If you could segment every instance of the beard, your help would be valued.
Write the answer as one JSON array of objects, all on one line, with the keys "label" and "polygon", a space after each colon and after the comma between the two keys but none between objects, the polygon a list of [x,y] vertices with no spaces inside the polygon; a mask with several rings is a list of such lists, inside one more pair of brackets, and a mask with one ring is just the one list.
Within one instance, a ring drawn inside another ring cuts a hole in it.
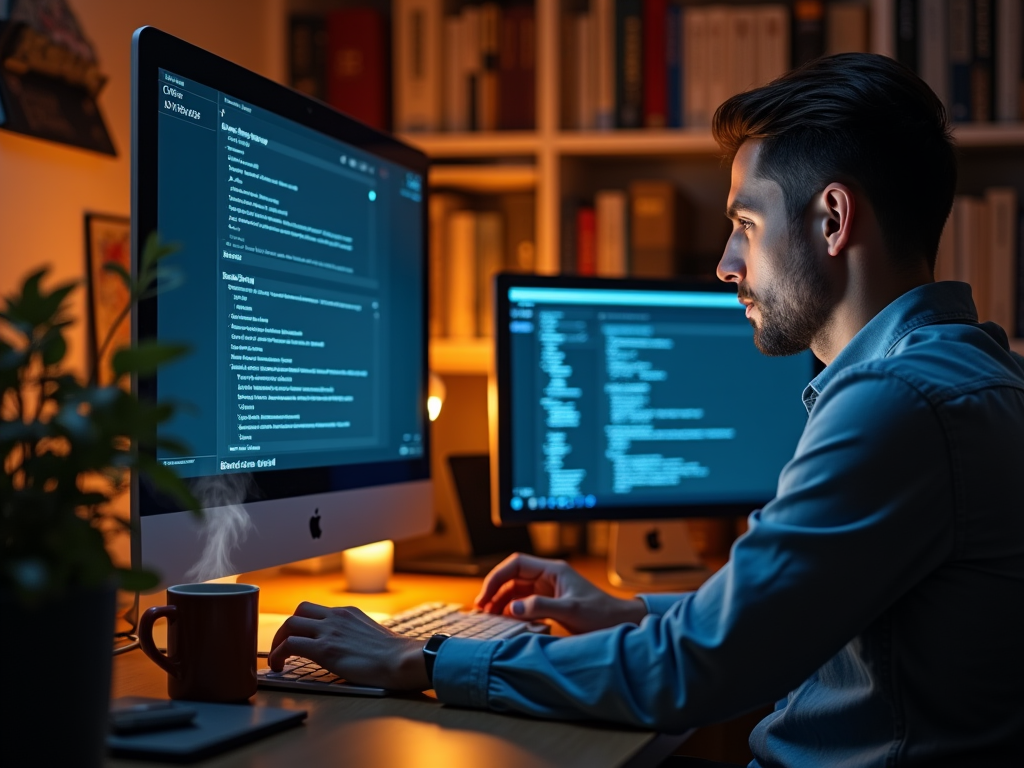
[{"label": "beard", "polygon": [[754,342],[759,351],[766,356],[789,356],[808,350],[813,340],[828,323],[836,303],[832,297],[825,270],[809,245],[795,226],[789,237],[790,248],[783,252],[765,254],[773,265],[772,274],[784,276],[783,281],[775,277],[755,293],[741,283],[738,288],[738,296],[753,301],[759,311],[760,325],[751,316],[749,320],[754,330]]}]

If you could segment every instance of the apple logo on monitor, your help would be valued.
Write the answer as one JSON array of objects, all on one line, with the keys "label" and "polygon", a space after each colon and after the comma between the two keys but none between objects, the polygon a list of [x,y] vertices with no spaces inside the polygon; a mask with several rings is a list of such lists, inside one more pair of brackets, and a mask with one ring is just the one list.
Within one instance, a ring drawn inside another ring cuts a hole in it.
[{"label": "apple logo on monitor", "polygon": [[661,548],[661,544],[659,536],[659,529],[653,528],[647,533],[645,538],[647,547],[652,551],[656,551]]},{"label": "apple logo on monitor", "polygon": [[321,536],[320,520],[318,507],[314,512],[314,516],[311,517],[309,523],[310,532],[313,539],[319,539]]}]

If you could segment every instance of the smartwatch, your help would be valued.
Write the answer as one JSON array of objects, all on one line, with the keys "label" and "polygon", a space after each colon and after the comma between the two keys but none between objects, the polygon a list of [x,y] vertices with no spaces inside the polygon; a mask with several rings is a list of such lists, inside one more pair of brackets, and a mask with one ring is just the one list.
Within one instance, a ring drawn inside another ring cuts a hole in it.
[{"label": "smartwatch", "polygon": [[433,686],[433,676],[434,666],[438,652],[441,646],[451,635],[444,633],[438,633],[431,636],[423,648],[423,653],[428,679]]}]

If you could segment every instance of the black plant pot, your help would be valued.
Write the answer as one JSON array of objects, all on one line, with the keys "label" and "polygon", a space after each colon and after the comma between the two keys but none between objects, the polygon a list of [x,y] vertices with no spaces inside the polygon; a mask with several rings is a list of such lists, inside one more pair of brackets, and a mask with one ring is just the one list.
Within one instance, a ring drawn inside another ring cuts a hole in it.
[{"label": "black plant pot", "polygon": [[78,766],[85,768],[103,765],[112,669],[112,639],[116,591],[113,585],[89,589],[71,588],[64,597],[31,607],[23,605],[9,590],[0,590],[0,655],[5,667],[0,698],[0,761],[11,766]]}]

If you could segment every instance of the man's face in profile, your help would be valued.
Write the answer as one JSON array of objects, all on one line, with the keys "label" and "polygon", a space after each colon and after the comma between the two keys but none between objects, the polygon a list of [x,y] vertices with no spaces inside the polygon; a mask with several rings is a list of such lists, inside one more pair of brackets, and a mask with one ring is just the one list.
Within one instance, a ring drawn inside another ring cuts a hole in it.
[{"label": "man's face in profile", "polygon": [[718,276],[722,281],[738,283],[738,299],[747,307],[747,317],[754,329],[754,343],[763,354],[771,356],[792,355],[808,349],[813,339],[826,324],[834,306],[824,264],[824,241],[820,253],[814,248],[813,235],[802,220],[793,221],[787,209],[783,190],[779,183],[757,175],[757,162],[762,142],[748,139],[740,148],[733,162],[727,214],[734,226],[718,268]]}]

